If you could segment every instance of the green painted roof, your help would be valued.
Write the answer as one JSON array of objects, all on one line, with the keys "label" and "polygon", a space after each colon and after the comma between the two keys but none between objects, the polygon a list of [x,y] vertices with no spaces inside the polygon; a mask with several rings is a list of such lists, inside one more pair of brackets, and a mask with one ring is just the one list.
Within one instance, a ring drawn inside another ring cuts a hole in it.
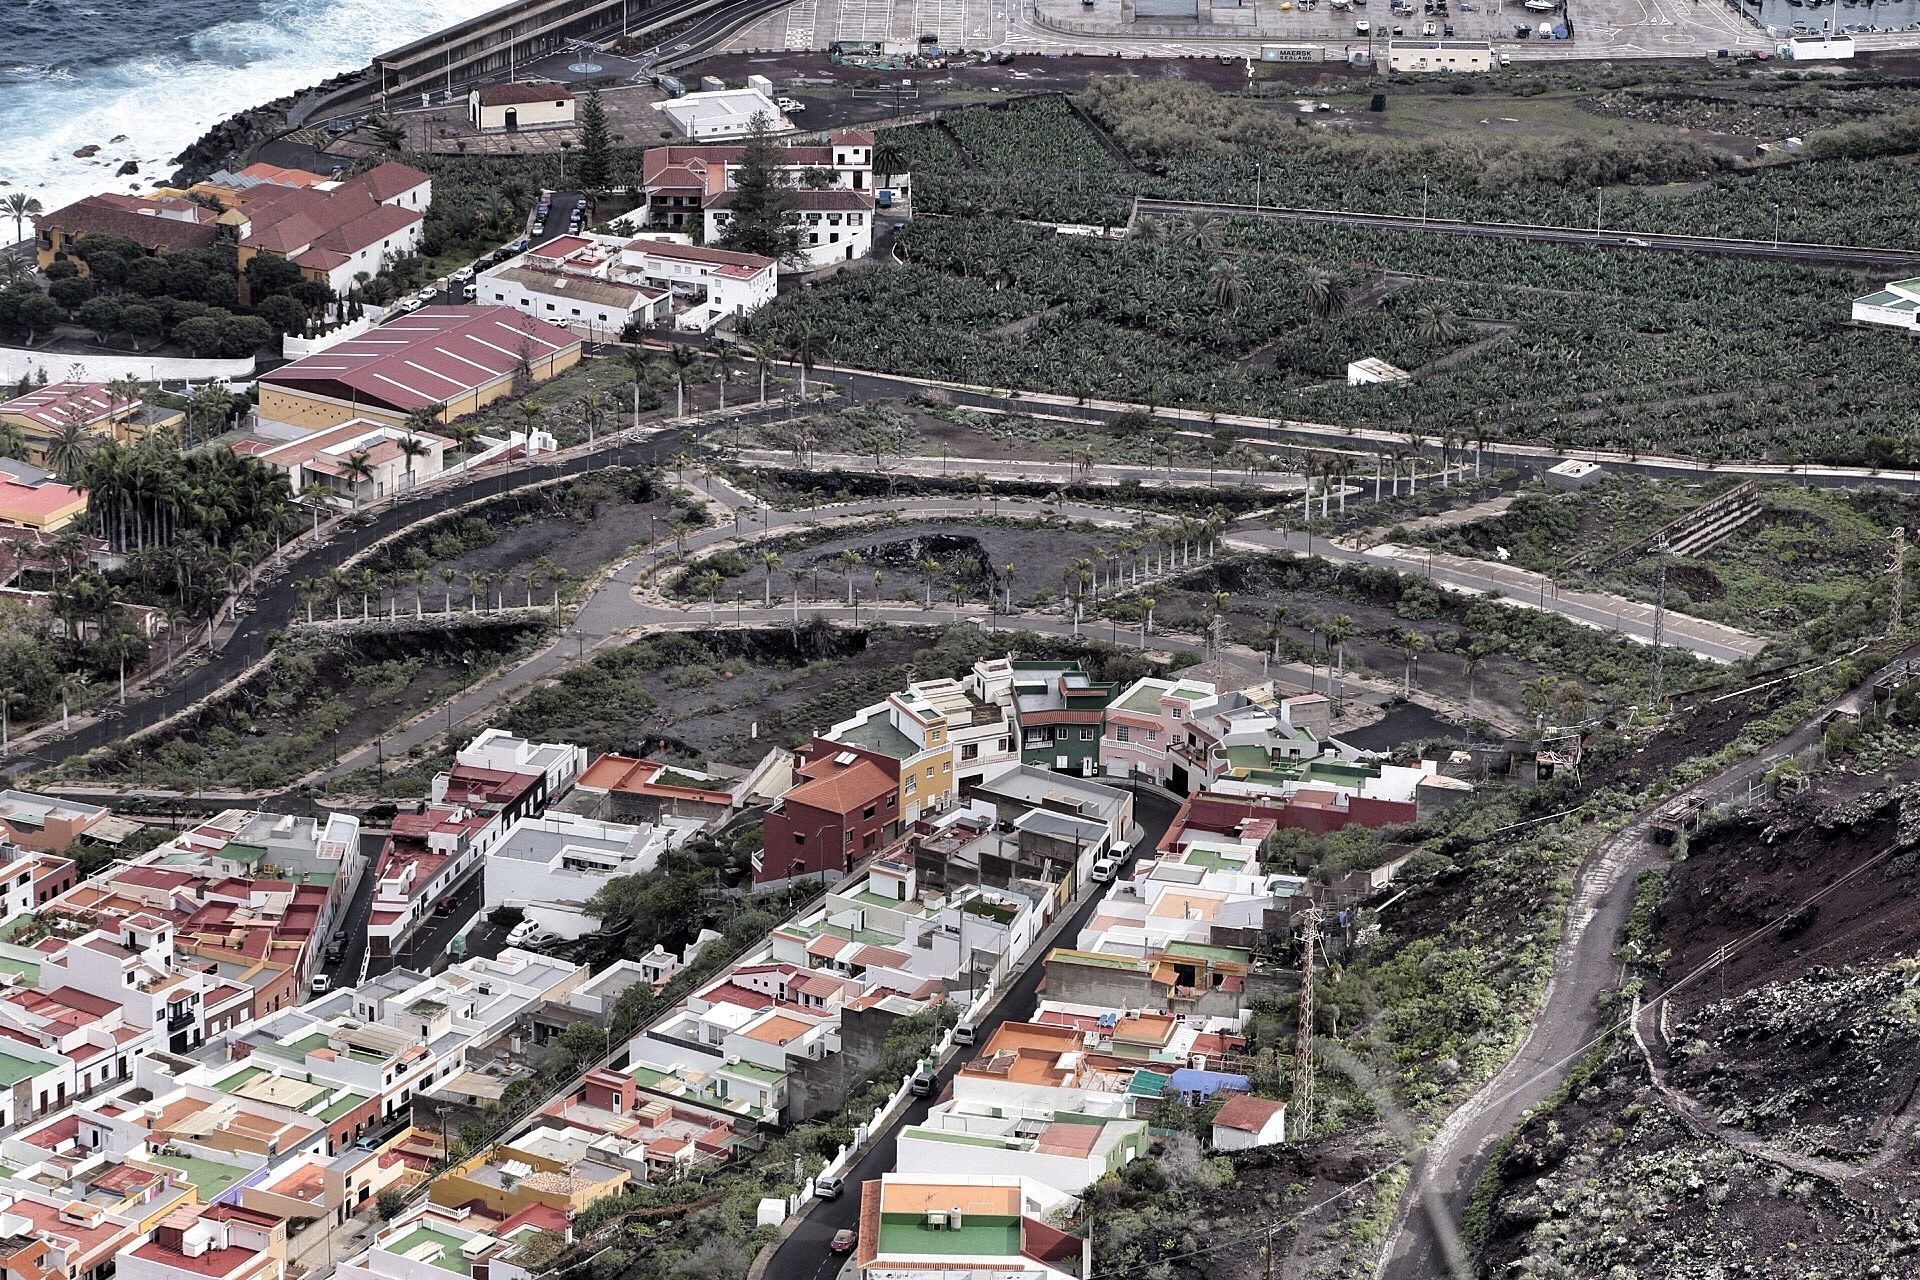
[{"label": "green painted roof", "polygon": [[10,1053],[0,1052],[0,1086],[11,1086],[54,1069],[56,1064],[40,1062],[16,1056]]},{"label": "green painted roof", "polygon": [[265,1067],[249,1066],[221,1080],[216,1086],[221,1092],[234,1093],[256,1078],[267,1073]]},{"label": "green painted roof", "polygon": [[902,1131],[901,1137],[910,1137],[954,1144],[1013,1150],[1029,1150],[1033,1145],[1029,1140],[1013,1139],[1011,1147],[1007,1138],[930,1129],[917,1126],[913,1126]]},{"label": "green painted roof", "polygon": [[1141,1069],[1135,1072],[1129,1083],[1127,1091],[1129,1096],[1149,1098],[1157,1098],[1162,1095],[1169,1080],[1168,1076]]},{"label": "green painted roof", "polygon": [[1021,1248],[1022,1224],[1018,1217],[965,1214],[961,1229],[928,1227],[924,1215],[887,1213],[881,1215],[878,1250],[882,1254],[931,1255],[993,1258],[1018,1256]]},{"label": "green painted roof", "polygon": [[770,1084],[775,1083],[785,1078],[784,1072],[745,1061],[728,1064],[722,1069],[727,1073]]},{"label": "green painted roof", "polygon": [[253,863],[262,860],[267,854],[266,847],[234,842],[224,847],[217,856],[226,859],[246,863]]},{"label": "green painted roof", "polygon": [[246,1176],[249,1170],[194,1156],[177,1156],[151,1155],[142,1158],[151,1162],[165,1165],[182,1173],[196,1188],[203,1203],[209,1203]]},{"label": "green painted roof", "polygon": [[10,973],[20,977],[26,986],[37,987],[40,968],[38,964],[29,961],[0,957],[0,972]]},{"label": "green painted roof", "polygon": [[1252,952],[1246,949],[1187,941],[1172,941],[1165,946],[1164,954],[1168,956],[1193,958],[1240,963],[1250,963]]},{"label": "green painted roof", "polygon": [[321,1110],[317,1117],[329,1123],[342,1117],[369,1101],[369,1096],[350,1092],[341,1095]]},{"label": "green painted roof", "polygon": [[[400,1238],[382,1246],[386,1252],[404,1256],[413,1256],[417,1249],[428,1264],[465,1276],[471,1275],[471,1263],[461,1255],[462,1241],[452,1235],[425,1227],[419,1227]],[[429,1244],[439,1245],[440,1251],[437,1256],[427,1254],[424,1247]]]}]

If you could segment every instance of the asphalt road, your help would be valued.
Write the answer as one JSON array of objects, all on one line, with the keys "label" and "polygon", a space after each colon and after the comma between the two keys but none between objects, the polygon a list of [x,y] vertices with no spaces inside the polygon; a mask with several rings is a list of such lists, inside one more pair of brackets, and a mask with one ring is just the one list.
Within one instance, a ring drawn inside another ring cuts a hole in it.
[{"label": "asphalt road", "polygon": [[1904,269],[1920,262],[1920,252],[1860,246],[1817,245],[1622,229],[1582,229],[1346,211],[1141,198],[1136,211],[1157,216],[1174,216],[1197,212],[1285,221],[1412,231],[1434,234],[1566,244],[1751,257],[1862,269],[1885,268]]},{"label": "asphalt road", "polygon": [[[1650,839],[1651,819],[1675,797],[1642,814],[1596,849],[1577,877],[1545,1002],[1527,1037],[1506,1068],[1450,1117],[1420,1154],[1401,1201],[1380,1274],[1383,1280],[1442,1280],[1450,1275],[1441,1232],[1418,1203],[1423,1194],[1437,1194],[1449,1224],[1458,1224],[1494,1146],[1552,1094],[1603,1029],[1599,1000],[1622,976],[1614,954],[1632,904],[1632,884],[1639,871],[1666,860],[1669,851]],[[1764,752],[1748,757],[1680,794],[1722,801],[1744,793],[1775,764],[1817,741],[1829,712],[1840,706],[1859,708],[1870,701],[1874,681],[1920,654],[1917,644],[1838,700],[1834,701]]]},{"label": "asphalt road", "polygon": [[[936,1088],[933,1097],[914,1099],[885,1131],[878,1135],[843,1179],[847,1190],[835,1200],[811,1201],[803,1211],[803,1222],[777,1247],[763,1273],[772,1280],[823,1280],[837,1273],[847,1260],[829,1251],[827,1246],[838,1229],[858,1226],[861,1184],[894,1169],[897,1134],[901,1127],[920,1123],[963,1063],[982,1048],[1002,1023],[1023,1021],[1031,1017],[1038,1003],[1038,986],[1044,975],[1044,965],[1037,958],[1008,988],[989,1016],[978,1026],[976,1046],[955,1051],[936,1073]],[[1146,832],[1135,844],[1136,851],[1156,847],[1177,810],[1172,800],[1157,791],[1140,790],[1136,804],[1136,819]],[[1089,885],[1059,937],[1071,942],[1092,914],[1109,886]]]}]

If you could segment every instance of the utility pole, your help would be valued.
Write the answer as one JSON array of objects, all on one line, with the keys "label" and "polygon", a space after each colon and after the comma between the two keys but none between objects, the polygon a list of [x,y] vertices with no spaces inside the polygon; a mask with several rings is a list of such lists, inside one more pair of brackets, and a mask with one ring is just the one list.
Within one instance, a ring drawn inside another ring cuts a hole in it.
[{"label": "utility pole", "polygon": [[1893,575],[1889,630],[1889,634],[1897,634],[1902,626],[1904,575],[1904,565],[1906,547],[1904,527],[1897,527],[1893,532],[1893,558],[1892,563]]},{"label": "utility pole", "polygon": [[1652,702],[1657,711],[1663,698],[1664,656],[1664,607],[1666,587],[1666,546],[1664,541],[1655,547],[1656,565],[1656,594],[1652,636],[1653,658]]},{"label": "utility pole", "polygon": [[1314,1082],[1311,1052],[1313,1011],[1312,992],[1320,908],[1311,905],[1304,914],[1305,937],[1301,970],[1293,1104],[1295,1111],[1295,1132],[1297,1138],[1304,1139],[1309,1136],[1312,1117]]}]

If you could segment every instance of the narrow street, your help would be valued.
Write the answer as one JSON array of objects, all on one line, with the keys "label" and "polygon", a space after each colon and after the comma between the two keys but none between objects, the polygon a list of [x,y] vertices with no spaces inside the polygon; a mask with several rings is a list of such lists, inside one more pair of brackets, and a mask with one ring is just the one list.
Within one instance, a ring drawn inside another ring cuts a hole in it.
[{"label": "narrow street", "polygon": [[[860,1184],[894,1168],[898,1130],[922,1121],[963,1063],[982,1050],[1000,1024],[1029,1019],[1038,1004],[1038,987],[1044,975],[1043,954],[1054,943],[1052,939],[1035,948],[1034,958],[1007,989],[989,1016],[976,1028],[978,1036],[975,1046],[955,1050],[936,1072],[936,1089],[931,1097],[913,1099],[888,1128],[875,1137],[865,1152],[843,1177],[847,1189],[838,1199],[810,1201],[803,1211],[801,1224],[774,1248],[766,1266],[753,1273],[774,1280],[824,1280],[838,1272],[846,1260],[826,1248],[838,1229],[857,1226],[860,1206]],[[1177,806],[1162,792],[1143,788],[1136,797],[1136,820],[1145,832],[1135,844],[1135,851],[1155,848],[1172,821]],[[1083,889],[1078,906],[1053,936],[1058,945],[1070,945],[1117,879],[1107,885],[1090,885]]]}]

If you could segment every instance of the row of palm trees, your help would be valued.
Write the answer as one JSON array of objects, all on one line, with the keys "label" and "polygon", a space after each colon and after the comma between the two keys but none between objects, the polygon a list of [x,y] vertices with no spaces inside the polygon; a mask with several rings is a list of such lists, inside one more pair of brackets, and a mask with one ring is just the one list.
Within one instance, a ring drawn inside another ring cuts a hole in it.
[{"label": "row of palm trees", "polygon": [[[551,598],[537,603],[559,609],[563,591],[572,573],[545,556],[535,565],[519,573],[507,570],[468,571],[449,566],[382,573],[369,567],[355,572],[335,570],[325,576],[300,579],[295,586],[307,623],[316,622],[315,604],[332,604],[334,621],[346,621],[353,601],[358,598],[360,620],[399,617],[405,592],[411,587],[414,618],[419,619],[434,614],[448,617],[454,612],[456,583],[465,585],[464,613],[498,613],[509,608],[534,608],[537,596],[545,587],[552,586]],[[428,584],[437,577],[442,584],[440,607],[433,610]],[[523,591],[510,594],[509,585],[517,582]]]}]

